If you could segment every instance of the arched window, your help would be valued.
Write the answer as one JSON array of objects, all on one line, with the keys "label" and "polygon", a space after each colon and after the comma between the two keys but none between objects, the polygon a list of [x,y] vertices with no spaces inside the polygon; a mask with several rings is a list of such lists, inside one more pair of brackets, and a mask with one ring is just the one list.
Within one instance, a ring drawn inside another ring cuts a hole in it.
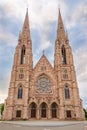
[{"label": "arched window", "polygon": [[65,99],[70,99],[70,95],[69,88],[66,84],[65,88],[64,92],[65,90]]},{"label": "arched window", "polygon": [[66,51],[64,45],[63,45],[61,50],[62,56],[62,64],[66,64]]},{"label": "arched window", "polygon": [[23,91],[21,84],[18,89],[18,99],[22,99]]},{"label": "arched window", "polygon": [[25,52],[26,50],[24,44],[21,51],[21,64],[25,64]]}]

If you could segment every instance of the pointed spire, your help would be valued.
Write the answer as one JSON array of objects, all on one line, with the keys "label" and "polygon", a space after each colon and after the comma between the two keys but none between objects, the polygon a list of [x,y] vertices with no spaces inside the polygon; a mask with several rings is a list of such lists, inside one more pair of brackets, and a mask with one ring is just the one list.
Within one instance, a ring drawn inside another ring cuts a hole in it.
[{"label": "pointed spire", "polygon": [[59,9],[59,13],[58,20],[58,25],[57,34],[57,38],[60,38],[65,37],[65,32],[63,23],[60,11],[60,7]]},{"label": "pointed spire", "polygon": [[[28,36],[29,40],[30,38],[30,31],[29,22],[28,11],[28,7],[27,10],[24,22],[22,30],[22,34],[24,34]],[[25,33],[26,33],[27,34],[25,34]]]}]

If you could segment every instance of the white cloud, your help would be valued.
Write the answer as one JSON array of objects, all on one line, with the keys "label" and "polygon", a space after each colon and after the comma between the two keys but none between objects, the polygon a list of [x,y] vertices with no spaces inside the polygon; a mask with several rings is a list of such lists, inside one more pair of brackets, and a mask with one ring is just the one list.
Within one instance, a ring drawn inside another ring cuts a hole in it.
[{"label": "white cloud", "polygon": [[80,96],[83,102],[83,107],[86,108],[87,108],[87,83],[81,82],[78,83]]},{"label": "white cloud", "polygon": [[[56,18],[58,12],[57,9],[59,4],[61,8],[62,6],[62,12],[65,12],[66,8],[66,5],[64,0],[59,1],[57,0],[50,0],[50,2],[49,2],[46,0],[38,0],[38,2],[35,0],[30,1],[26,0],[8,0],[10,1],[6,0],[0,0],[0,7],[2,7],[3,11],[7,13],[6,14],[10,16],[10,15],[14,16],[19,19],[23,18],[25,14],[26,8],[28,5],[29,9],[29,15],[31,18],[32,20],[30,21],[34,23],[32,24],[40,25],[42,23],[43,25],[44,21],[48,21],[53,20],[57,18],[57,16]],[[50,12],[52,13],[49,13]]]},{"label": "white cloud", "polygon": [[84,107],[87,107],[87,101],[86,103],[87,95],[87,59],[86,61],[87,57],[87,44],[85,44],[82,48],[82,46],[75,51],[74,56],[76,68],[78,85],[80,94],[81,99],[82,97]]},{"label": "white cloud", "polygon": [[40,38],[41,37],[40,41],[40,45],[37,51],[38,55],[41,51],[48,49],[50,47],[51,47],[52,44],[49,40],[49,34],[51,29],[49,24],[47,24],[46,28],[42,28],[41,34]]},{"label": "white cloud", "polygon": [[73,16],[74,21],[79,22],[81,22],[82,19],[82,21],[87,19],[87,2],[84,1],[82,2],[77,6]]},{"label": "white cloud", "polygon": [[87,82],[87,59],[86,61],[87,57],[87,45],[86,45],[82,47],[80,47],[80,48],[76,50],[75,55],[74,53],[76,67],[77,69],[76,68],[77,72],[78,81],[83,82]]},{"label": "white cloud", "polygon": [[16,46],[17,42],[17,39],[16,41],[17,37],[12,34],[13,33],[7,32],[1,28],[0,29],[0,40],[2,41],[0,44],[4,44],[2,42],[3,42],[8,46],[14,46],[12,47]]},{"label": "white cloud", "polygon": [[[8,59],[13,57],[13,50],[14,50],[13,48],[15,48],[17,43],[17,37],[14,35],[12,33],[5,31],[5,29],[3,29],[0,27],[0,59],[2,62],[3,60],[8,60]],[[7,48],[7,49],[6,48]],[[6,49],[6,50],[5,50]]]},{"label": "white cloud", "polygon": [[80,94],[82,98],[87,98],[87,83],[82,82],[78,82],[80,83],[78,84],[80,89]]},{"label": "white cloud", "polygon": [[4,89],[2,91],[6,89],[8,87],[10,79],[11,72],[10,71],[6,71],[8,72],[4,72],[6,73],[2,75],[2,79],[1,83],[2,85],[0,87]]},{"label": "white cloud", "polygon": [[[58,3],[60,3],[56,0],[52,1],[54,0],[50,0],[50,2],[47,2],[47,0],[39,0],[39,2],[37,2],[34,0],[30,2],[30,6],[31,4],[30,9],[31,9],[30,12],[31,10],[30,15],[31,18],[29,19],[33,20],[30,22],[34,24],[33,25],[37,26],[38,25],[40,27],[45,27],[43,25],[53,21],[56,20],[57,20],[58,16]],[[66,7],[66,6],[63,0],[62,2],[61,0],[60,4],[62,4],[64,10]]]},{"label": "white cloud", "polygon": [[42,43],[44,44],[41,44],[41,46],[40,50],[45,50],[51,46],[51,45],[50,41],[46,41],[44,39]]},{"label": "white cloud", "polygon": [[7,97],[7,93],[5,94],[0,93],[0,103],[4,103],[4,102]]},{"label": "white cloud", "polygon": [[[4,12],[6,16],[10,17],[14,17],[18,19],[22,19],[24,16],[24,11],[22,11],[26,9],[25,8],[24,4],[25,6],[24,1],[20,0],[16,1],[18,0],[12,0],[14,1],[10,0],[9,1],[7,0],[1,0],[0,3],[0,7],[2,10],[2,12]],[[3,16],[2,15],[2,17],[3,17]],[[20,17],[19,18],[19,16],[20,16]]]},{"label": "white cloud", "polygon": [[[3,100],[7,98],[9,84],[10,82],[10,78],[11,72],[10,71],[6,71],[8,72],[4,73],[1,79],[0,84],[0,102],[5,101]],[[4,71],[3,70],[3,72],[4,72]]]},{"label": "white cloud", "polygon": [[[77,6],[72,10],[71,9],[71,13],[69,13],[67,12],[67,19],[65,20],[67,25],[67,28],[72,28],[74,26],[78,26],[78,23],[83,24],[84,24],[84,22],[87,21],[87,6],[87,1],[84,0],[84,1],[79,2]],[[87,26],[87,22],[86,22],[86,24]],[[68,11],[70,10],[66,10]]]}]

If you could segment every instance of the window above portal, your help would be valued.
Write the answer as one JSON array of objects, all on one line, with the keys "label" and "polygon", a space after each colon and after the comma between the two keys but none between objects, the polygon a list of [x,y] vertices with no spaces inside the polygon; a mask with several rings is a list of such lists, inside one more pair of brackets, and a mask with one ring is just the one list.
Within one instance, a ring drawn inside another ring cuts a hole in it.
[{"label": "window above portal", "polygon": [[45,75],[41,75],[43,76],[40,76],[37,80],[35,84],[36,91],[42,93],[46,93],[51,92],[51,83],[47,76]]}]

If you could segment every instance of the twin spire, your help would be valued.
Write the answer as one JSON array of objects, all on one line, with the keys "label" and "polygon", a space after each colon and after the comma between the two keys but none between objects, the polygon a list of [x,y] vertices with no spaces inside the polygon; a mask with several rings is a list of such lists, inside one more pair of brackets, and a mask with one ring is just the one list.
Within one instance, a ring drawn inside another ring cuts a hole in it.
[{"label": "twin spire", "polygon": [[[57,39],[64,38],[66,36],[63,23],[60,11],[60,8],[59,11],[58,22],[57,35]],[[29,21],[28,12],[28,8],[27,10],[24,22],[22,30],[22,34],[21,32],[22,36],[23,34],[27,35],[27,36],[30,40],[30,32]]]}]

